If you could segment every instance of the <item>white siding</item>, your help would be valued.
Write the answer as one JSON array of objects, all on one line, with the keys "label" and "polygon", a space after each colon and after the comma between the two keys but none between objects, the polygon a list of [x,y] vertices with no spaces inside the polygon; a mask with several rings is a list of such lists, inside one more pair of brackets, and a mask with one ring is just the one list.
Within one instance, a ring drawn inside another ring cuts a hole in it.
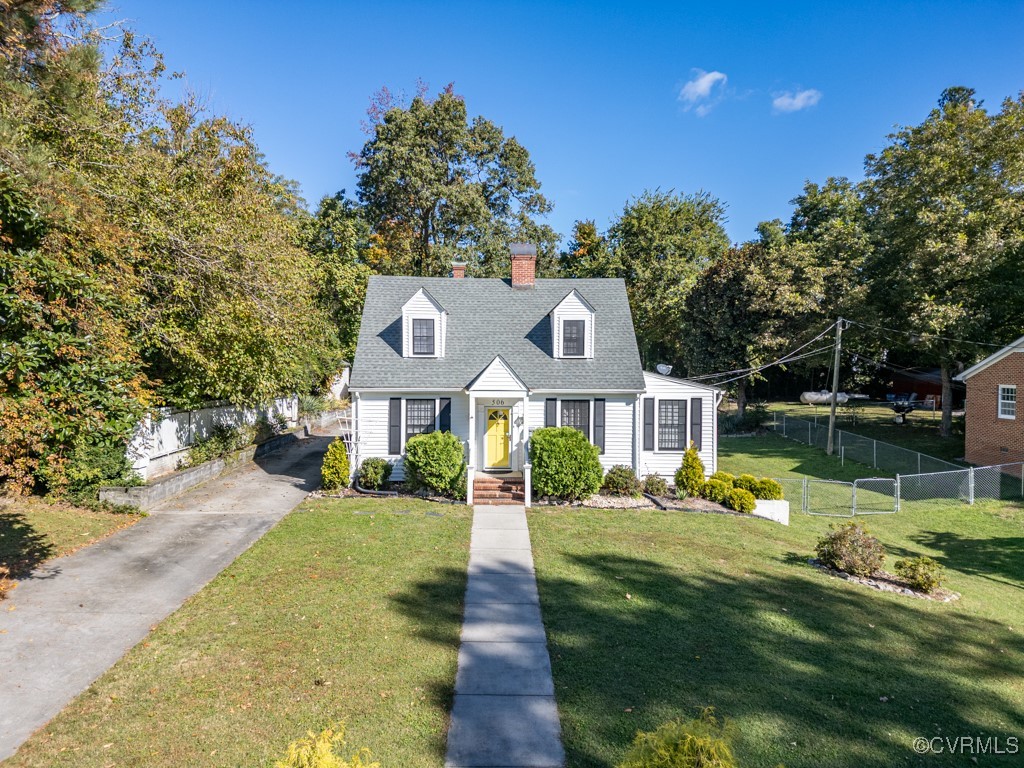
[{"label": "white siding", "polygon": [[643,451],[643,399],[653,397],[655,401],[655,439],[657,448],[657,425],[658,401],[662,399],[680,399],[688,401],[687,414],[687,438],[689,440],[693,398],[701,398],[702,414],[701,447],[699,454],[705,468],[706,475],[713,474],[717,469],[717,448],[716,391],[704,388],[683,380],[673,379],[644,372],[647,391],[636,405],[637,428],[636,433],[639,460],[638,475],[657,474],[671,481],[682,460],[682,451]]},{"label": "white siding", "polygon": [[403,307],[402,327],[403,349],[403,357],[412,357],[412,337],[413,319],[434,319],[435,337],[435,356],[444,358],[446,345],[446,335],[447,313],[421,288]]},{"label": "white siding", "polygon": [[471,390],[476,394],[491,392],[503,393],[516,392],[522,393],[526,390],[523,384],[509,366],[499,358],[495,358],[471,385]]},{"label": "white siding", "polygon": [[[605,470],[617,464],[633,467],[634,395],[603,395],[599,393],[561,394],[546,396],[542,393],[531,394],[527,415],[527,426],[530,431],[544,427],[546,400],[550,397],[560,400],[587,400],[591,402],[591,436],[593,440],[593,399],[605,398],[605,452],[599,457]],[[560,405],[556,410],[556,417],[560,423],[561,411]]]},{"label": "white siding", "polygon": [[435,429],[440,413],[439,399],[451,398],[451,431],[465,443],[468,439],[469,430],[468,415],[468,396],[460,392],[426,393],[355,393],[355,417],[357,421],[357,446],[352,464],[354,472],[362,460],[369,457],[387,458],[395,466],[391,478],[395,481],[405,479],[401,455],[388,455],[388,414],[390,398],[397,397],[402,398],[402,418],[401,433],[404,446],[405,430],[405,400],[410,399],[435,399]]},{"label": "white siding", "polygon": [[584,358],[593,358],[595,342],[595,316],[577,291],[573,290],[551,313],[552,319],[552,331],[555,357],[562,357],[562,342],[563,320],[585,320]]}]

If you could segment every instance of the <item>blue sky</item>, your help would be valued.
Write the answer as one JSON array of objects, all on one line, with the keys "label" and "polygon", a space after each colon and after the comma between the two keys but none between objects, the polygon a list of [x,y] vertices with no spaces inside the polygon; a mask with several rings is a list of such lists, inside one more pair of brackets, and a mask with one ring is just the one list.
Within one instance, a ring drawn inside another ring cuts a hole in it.
[{"label": "blue sky", "polygon": [[106,15],[124,19],[158,44],[170,69],[186,72],[188,85],[207,97],[213,109],[250,124],[274,171],[297,180],[310,203],[343,187],[353,193],[356,179],[346,152],[359,149],[366,138],[360,128],[371,95],[382,86],[412,92],[419,77],[435,92],[451,81],[473,115],[483,115],[519,139],[533,157],[543,191],[556,205],[548,223],[567,236],[575,219],[594,218],[603,229],[630,198],[649,188],[710,192],[727,204],[729,236],[736,242],[752,238],[757,221],[787,215],[805,180],[822,181],[831,174],[861,179],[864,154],[880,149],[895,126],[921,122],[947,85],[973,86],[990,109],[1024,89],[1024,2],[685,3],[281,2],[113,0]]}]

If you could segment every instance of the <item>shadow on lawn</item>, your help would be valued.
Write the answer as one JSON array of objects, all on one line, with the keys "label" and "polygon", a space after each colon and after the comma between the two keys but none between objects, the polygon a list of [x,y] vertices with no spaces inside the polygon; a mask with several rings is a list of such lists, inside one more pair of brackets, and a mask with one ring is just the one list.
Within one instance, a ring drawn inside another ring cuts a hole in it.
[{"label": "shadow on lawn", "polygon": [[[909,538],[922,546],[941,553],[933,558],[949,569],[985,578],[1019,588],[1024,588],[1024,537],[1000,537],[972,538],[948,531],[923,531],[913,535]],[[921,553],[901,549],[900,555],[914,557]]]},{"label": "shadow on lawn", "polygon": [[12,578],[21,579],[28,577],[38,565],[53,556],[55,549],[44,535],[35,530],[22,513],[13,512],[0,512],[0,568],[7,568]]},{"label": "shadow on lawn", "polygon": [[[692,717],[702,706],[713,705],[721,715],[753,724],[759,730],[736,735],[742,764],[799,768],[916,764],[910,740],[915,736],[990,734],[1004,736],[1024,733],[1024,716],[1018,704],[986,689],[986,683],[1024,676],[1024,642],[1019,634],[991,621],[845,590],[802,577],[753,574],[688,576],[659,564],[634,558],[603,554],[566,557],[579,571],[579,579],[539,578],[539,585],[570,768],[608,768],[638,730],[648,730],[673,717]],[[964,756],[929,756],[928,765],[962,764]],[[881,652],[878,642],[900,645],[896,653]],[[986,756],[986,764],[999,764],[1000,758]]]}]

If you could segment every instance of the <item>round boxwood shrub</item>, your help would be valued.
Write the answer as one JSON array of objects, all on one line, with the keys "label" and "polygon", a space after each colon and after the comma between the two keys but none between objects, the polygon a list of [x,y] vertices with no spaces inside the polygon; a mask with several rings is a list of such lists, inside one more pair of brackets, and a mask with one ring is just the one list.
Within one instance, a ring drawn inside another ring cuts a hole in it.
[{"label": "round boxwood shrub", "polygon": [[573,501],[581,500],[594,494],[600,489],[603,477],[603,470],[599,460],[598,448],[590,443],[586,436],[572,427],[550,427],[535,430],[530,439],[530,459],[532,466],[532,487],[534,495],[539,497],[548,496]]},{"label": "round boxwood shrub", "polygon": [[859,523],[851,521],[838,527],[830,526],[831,531],[817,543],[815,550],[819,561],[827,567],[858,576],[870,576],[881,569],[884,561],[885,552],[884,548],[877,538],[873,536]]},{"label": "round boxwood shrub", "polygon": [[730,473],[723,471],[718,471],[710,476],[709,480],[718,480],[725,483],[732,490],[736,479],[735,476]]},{"label": "round boxwood shrub", "polygon": [[733,488],[728,494],[726,501],[726,506],[735,511],[747,514],[752,513],[756,506],[756,499],[753,493],[747,490],[740,488]]},{"label": "round boxwood shrub", "polygon": [[742,474],[735,478],[733,485],[734,488],[743,489],[755,495],[759,482],[755,476],[748,474]]},{"label": "round boxwood shrub", "polygon": [[614,465],[605,475],[602,488],[611,495],[636,497],[640,495],[640,483],[631,467],[624,465]]},{"label": "round boxwood shrub", "polygon": [[921,592],[930,593],[940,586],[943,575],[943,567],[933,559],[925,556],[915,558],[901,559],[895,563],[895,572],[901,578],[913,589]]},{"label": "round boxwood shrub", "polygon": [[330,444],[323,460],[322,469],[322,485],[325,490],[336,490],[348,487],[351,481],[350,464],[345,443],[338,437]]},{"label": "round boxwood shrub", "polygon": [[644,478],[643,487],[644,492],[655,496],[664,497],[668,495],[668,485],[664,478],[658,475],[650,474]]},{"label": "round boxwood shrub", "polygon": [[783,499],[783,489],[781,484],[776,480],[769,478],[761,478],[758,482],[754,493],[756,498],[766,500],[779,500]]},{"label": "round boxwood shrub", "polygon": [[676,472],[674,477],[677,497],[682,498],[700,496],[705,483],[704,466],[695,447],[692,445],[685,451],[680,468]]},{"label": "round boxwood shrub", "polygon": [[423,488],[441,494],[447,494],[453,492],[465,468],[463,446],[459,438],[450,432],[435,431],[411,436],[406,443],[405,470],[406,478],[417,488]]},{"label": "round boxwood shrub", "polygon": [[378,457],[368,457],[361,463],[358,475],[358,483],[361,488],[372,490],[380,490],[390,477],[393,467],[391,463],[385,459]]},{"label": "round boxwood shrub", "polygon": [[711,478],[705,483],[702,497],[708,500],[720,504],[725,504],[733,488],[724,481],[719,479]]}]

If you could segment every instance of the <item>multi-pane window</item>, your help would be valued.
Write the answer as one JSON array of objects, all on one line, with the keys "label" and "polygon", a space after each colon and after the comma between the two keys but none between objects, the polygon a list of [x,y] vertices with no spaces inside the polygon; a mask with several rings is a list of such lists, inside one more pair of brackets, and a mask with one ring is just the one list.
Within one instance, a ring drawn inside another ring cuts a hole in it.
[{"label": "multi-pane window", "polygon": [[412,323],[413,327],[413,355],[435,355],[434,330],[434,319],[413,319]]},{"label": "multi-pane window", "polygon": [[668,450],[676,450],[683,451],[686,447],[686,400],[659,400],[658,407],[658,449],[663,451]]},{"label": "multi-pane window", "polygon": [[1016,413],[1016,385],[999,385],[998,414],[999,418],[1010,419],[1015,419]]},{"label": "multi-pane window", "polygon": [[415,400],[411,399],[406,401],[406,439],[415,435],[433,431],[435,418],[435,401],[431,399],[427,400]]},{"label": "multi-pane window", "polygon": [[583,357],[585,354],[585,320],[563,320],[562,349],[563,356],[574,357]]},{"label": "multi-pane window", "polygon": [[566,427],[572,427],[582,432],[589,441],[590,437],[590,401],[584,400],[563,400],[561,403],[561,426]]}]

